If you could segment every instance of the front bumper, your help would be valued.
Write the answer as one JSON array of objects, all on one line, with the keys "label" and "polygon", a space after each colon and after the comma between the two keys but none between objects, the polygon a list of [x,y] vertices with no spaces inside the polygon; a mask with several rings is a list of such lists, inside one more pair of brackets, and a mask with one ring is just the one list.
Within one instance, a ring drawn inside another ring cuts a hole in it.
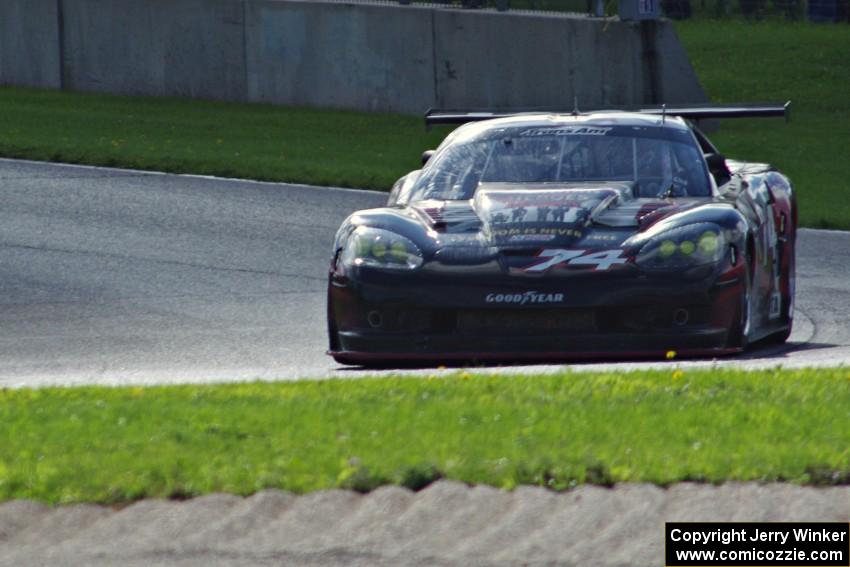
[{"label": "front bumper", "polygon": [[571,338],[565,338],[559,341],[548,337],[536,337],[525,340],[512,338],[492,340],[482,337],[468,337],[464,339],[464,349],[459,349],[451,342],[446,342],[440,337],[423,337],[415,344],[394,338],[380,337],[347,336],[341,339],[342,349],[328,352],[338,363],[353,365],[368,365],[390,362],[439,362],[452,364],[472,361],[505,362],[527,361],[532,362],[617,359],[663,359],[672,352],[677,358],[722,356],[740,352],[741,348],[724,346],[726,334],[724,330],[712,330],[708,332],[690,335],[686,341],[681,341],[681,336],[640,337],[638,341],[634,335],[615,335],[587,336],[578,341]]},{"label": "front bumper", "polygon": [[[729,347],[729,334],[739,316],[741,279],[714,273],[684,277],[651,275],[635,272],[612,275],[589,274],[583,277],[523,279],[508,277],[460,277],[371,274],[341,283],[330,279],[329,296],[330,355],[344,364],[370,364],[393,361],[447,362],[481,360],[496,361],[534,361],[621,358],[665,358],[671,350],[678,356],[713,356],[739,352],[739,348]],[[486,300],[494,294],[518,296],[529,290],[564,298],[556,304],[494,304]]]}]

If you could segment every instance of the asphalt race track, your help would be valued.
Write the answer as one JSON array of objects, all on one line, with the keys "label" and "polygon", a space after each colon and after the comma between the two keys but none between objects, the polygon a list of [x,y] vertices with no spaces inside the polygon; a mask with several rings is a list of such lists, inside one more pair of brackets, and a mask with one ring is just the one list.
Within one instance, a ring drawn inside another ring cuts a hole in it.
[{"label": "asphalt race track", "polygon": [[[343,218],[356,209],[382,205],[386,195],[372,192],[0,160],[0,386],[192,382],[361,375],[361,371],[340,367],[325,355],[325,278],[334,232]],[[637,368],[649,365],[732,365],[748,367],[835,365],[850,364],[850,232],[803,230],[799,231],[795,330],[787,346],[755,349],[747,355],[719,360],[570,365],[573,369]],[[493,371],[551,371],[562,366],[515,366]]]}]

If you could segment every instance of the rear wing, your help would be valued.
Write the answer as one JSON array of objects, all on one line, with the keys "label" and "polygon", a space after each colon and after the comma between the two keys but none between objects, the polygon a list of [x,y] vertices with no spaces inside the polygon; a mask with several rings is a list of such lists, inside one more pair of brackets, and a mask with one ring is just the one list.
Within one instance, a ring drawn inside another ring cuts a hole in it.
[{"label": "rear wing", "polygon": [[548,107],[495,110],[455,110],[429,109],[425,115],[426,126],[446,124],[457,124],[530,114],[545,114],[578,115],[602,112],[633,112],[650,115],[665,115],[676,116],[695,121],[710,119],[768,117],[785,117],[787,122],[790,118],[790,101],[783,103],[696,104],[647,105],[639,106],[603,107],[587,109],[580,111]]}]

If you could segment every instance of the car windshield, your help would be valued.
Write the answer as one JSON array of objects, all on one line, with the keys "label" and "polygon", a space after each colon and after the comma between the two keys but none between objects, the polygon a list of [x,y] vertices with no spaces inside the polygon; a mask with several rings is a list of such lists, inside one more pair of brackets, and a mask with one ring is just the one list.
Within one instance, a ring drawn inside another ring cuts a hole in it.
[{"label": "car windshield", "polygon": [[690,132],[681,128],[665,128],[657,126],[582,126],[530,127],[526,126],[494,129],[486,131],[476,138],[459,141],[439,151],[425,169],[413,189],[412,200],[431,199],[470,199],[480,183],[502,183],[521,184],[625,181],[633,182],[636,197],[683,196],[711,196],[711,190],[707,170],[697,144]]}]

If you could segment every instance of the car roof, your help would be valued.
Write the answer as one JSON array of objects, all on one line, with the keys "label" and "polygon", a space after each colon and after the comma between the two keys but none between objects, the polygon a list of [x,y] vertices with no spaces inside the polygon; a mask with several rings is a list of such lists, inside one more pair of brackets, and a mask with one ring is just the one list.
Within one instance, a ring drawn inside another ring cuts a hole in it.
[{"label": "car roof", "polygon": [[665,116],[619,111],[601,111],[584,114],[566,114],[522,113],[507,117],[467,123],[456,129],[446,140],[454,142],[475,138],[490,130],[508,127],[535,127],[582,126],[592,127],[609,126],[662,127],[685,131],[689,129],[688,123],[683,119],[677,116]]}]

